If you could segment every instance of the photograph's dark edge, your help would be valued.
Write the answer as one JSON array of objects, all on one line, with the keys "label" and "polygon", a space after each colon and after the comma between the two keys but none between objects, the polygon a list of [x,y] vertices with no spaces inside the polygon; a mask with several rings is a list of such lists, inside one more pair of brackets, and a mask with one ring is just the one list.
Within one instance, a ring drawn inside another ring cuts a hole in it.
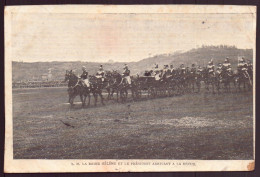
[{"label": "photograph's dark edge", "polygon": [[0,166],[1,174],[3,174],[4,158],[4,137],[5,125],[5,121],[4,98],[4,9],[5,1],[0,1],[0,26],[1,24],[0,33],[0,45],[1,43],[0,50],[0,63],[1,61],[0,67],[1,75],[0,73],[0,78],[1,82],[0,87],[1,92],[0,95],[1,100],[0,101],[0,109],[1,113],[0,118],[0,152],[1,150],[0,157]]},{"label": "photograph's dark edge", "polygon": [[[2,152],[0,161],[1,171],[4,176],[36,176],[36,174],[4,174],[3,171],[4,149],[4,102],[4,24],[4,5],[24,5],[63,4],[158,4],[153,1],[112,1],[87,1],[87,2],[78,0],[80,1],[65,0],[61,1],[41,0],[37,1],[31,0],[26,1],[16,0],[8,0],[4,1],[1,1],[1,22],[2,26],[0,30],[1,50],[0,54],[1,62],[1,72],[2,72],[0,80],[2,81],[1,88],[1,103],[1,115],[0,128],[1,134],[0,138],[1,142],[0,146]],[[205,172],[175,173],[92,173],[87,175],[92,176],[152,176],[164,176],[193,177],[218,177],[223,176],[227,177],[231,176],[238,177],[248,177],[246,176],[255,177],[260,176],[259,171],[259,164],[257,159],[259,158],[259,143],[257,140],[255,144],[256,153],[255,154],[256,162],[255,171],[251,172],[211,172],[209,173]],[[167,1],[161,1],[159,4],[214,4],[237,5],[255,5],[259,6],[259,1],[255,0],[249,1],[230,1],[195,1]],[[256,68],[257,68],[259,61],[258,63],[259,54],[258,54],[260,43],[258,35],[259,28],[257,28],[256,42]],[[86,176],[86,174],[37,174],[37,176],[82,176]],[[256,78],[256,105],[257,107],[258,103],[259,97],[257,93],[257,89],[260,82],[259,78],[257,76]],[[257,128],[259,124],[257,117],[259,110],[258,110],[256,106],[256,126]],[[260,21],[260,17],[257,12],[257,27]],[[259,130],[256,128],[256,141],[258,138],[259,134]],[[259,70],[256,69],[256,76]]]}]

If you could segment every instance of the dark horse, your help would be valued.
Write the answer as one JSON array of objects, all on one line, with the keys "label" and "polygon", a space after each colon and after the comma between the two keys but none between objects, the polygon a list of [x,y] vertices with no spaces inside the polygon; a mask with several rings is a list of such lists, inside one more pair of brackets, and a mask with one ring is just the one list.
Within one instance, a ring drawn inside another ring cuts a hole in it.
[{"label": "dark horse", "polygon": [[252,79],[249,74],[247,70],[240,70],[238,71],[237,72],[237,79],[239,92],[241,90],[240,87],[241,84],[243,84],[244,92],[246,89],[246,85],[249,91],[252,87]]},{"label": "dark horse", "polygon": [[82,80],[75,75],[70,69],[70,71],[66,70],[65,78],[65,82],[68,81],[68,89],[69,101],[68,101],[71,105],[72,106],[74,105],[74,101],[75,97],[79,95],[82,103],[82,106],[85,106],[85,101],[87,96],[89,98],[88,105],[90,104],[90,92],[89,88],[84,87],[82,84]]},{"label": "dark horse", "polygon": [[205,84],[207,90],[209,91],[210,84],[212,87],[212,93],[215,93],[215,86],[216,88],[218,91],[218,93],[220,88],[219,86],[217,78],[214,72],[211,72],[211,74],[207,68],[204,68],[202,72],[202,76],[204,77],[202,77]]},{"label": "dark horse", "polygon": [[231,90],[231,84],[229,83],[233,83],[235,88],[236,88],[236,78],[234,73],[232,72],[234,71],[228,71],[224,69],[220,74],[219,79],[219,83],[223,83],[224,88],[226,92],[230,92]]},{"label": "dark horse", "polygon": [[127,100],[128,93],[128,89],[130,89],[132,93],[132,97],[134,101],[135,99],[135,90],[136,88],[135,83],[133,79],[131,79],[131,85],[127,82],[126,78],[121,75],[121,74],[116,71],[113,71],[112,74],[112,83],[111,85],[112,91],[111,95],[113,95],[113,93],[116,93],[117,95],[117,101],[119,101],[118,96],[120,96],[120,98],[123,102]]},{"label": "dark horse", "polygon": [[91,76],[90,74],[89,78],[90,86],[90,90],[92,93],[94,97],[95,101],[94,105],[96,106],[97,104],[98,95],[100,96],[102,105],[104,105],[104,101],[103,101],[104,99],[102,95],[102,89],[104,88],[104,84],[101,79],[96,77],[97,76]]}]

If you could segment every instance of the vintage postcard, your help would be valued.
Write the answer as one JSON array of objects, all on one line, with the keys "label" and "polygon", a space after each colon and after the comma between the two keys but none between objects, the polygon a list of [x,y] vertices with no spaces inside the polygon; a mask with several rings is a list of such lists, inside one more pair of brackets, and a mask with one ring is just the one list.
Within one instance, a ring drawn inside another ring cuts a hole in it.
[{"label": "vintage postcard", "polygon": [[4,169],[6,173],[27,172],[132,172],[175,171],[254,171],[255,155],[255,72],[256,40],[256,6],[190,5],[61,5],[45,6],[9,6],[5,8],[5,119],[6,123],[5,142],[5,156]]}]

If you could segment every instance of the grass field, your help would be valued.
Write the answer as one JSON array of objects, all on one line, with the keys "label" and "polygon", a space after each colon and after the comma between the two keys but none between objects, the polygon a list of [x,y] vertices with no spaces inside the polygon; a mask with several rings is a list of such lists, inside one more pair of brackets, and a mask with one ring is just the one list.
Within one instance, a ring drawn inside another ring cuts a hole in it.
[{"label": "grass field", "polygon": [[[101,107],[100,101],[97,107],[86,108],[82,109],[80,104],[72,108],[66,103],[68,99],[66,88],[43,88],[39,89],[25,89],[13,90],[13,111],[14,155],[14,159],[234,159],[253,159],[253,99],[252,92],[212,94],[204,92],[197,94],[188,94],[181,96],[154,99],[135,102],[130,101],[126,103],[117,103],[113,100],[105,101],[106,105]],[[78,97],[75,101],[79,101]]]}]

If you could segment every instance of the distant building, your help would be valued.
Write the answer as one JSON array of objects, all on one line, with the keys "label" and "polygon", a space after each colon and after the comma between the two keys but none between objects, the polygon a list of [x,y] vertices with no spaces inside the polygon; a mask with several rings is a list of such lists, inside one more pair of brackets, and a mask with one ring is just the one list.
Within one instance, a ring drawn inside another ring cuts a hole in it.
[{"label": "distant building", "polygon": [[49,68],[48,71],[48,73],[43,74],[41,77],[43,81],[51,81],[52,79],[52,72],[51,74],[52,68]]}]

